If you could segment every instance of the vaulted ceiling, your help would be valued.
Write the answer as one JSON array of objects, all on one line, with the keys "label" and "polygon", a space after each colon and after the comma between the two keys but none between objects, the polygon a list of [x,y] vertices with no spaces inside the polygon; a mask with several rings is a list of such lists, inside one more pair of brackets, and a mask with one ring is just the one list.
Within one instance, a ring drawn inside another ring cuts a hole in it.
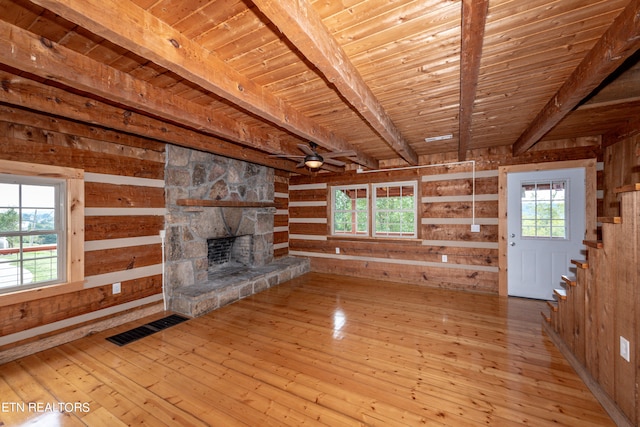
[{"label": "vaulted ceiling", "polygon": [[[563,140],[600,135],[624,135],[637,130],[640,113],[640,69],[637,64],[640,41],[640,0],[253,0],[0,0],[0,103],[44,112],[293,171],[298,163],[269,155],[284,154],[301,155],[298,144],[314,141],[321,151],[347,151],[344,161],[370,168],[398,158],[401,164],[420,165],[421,157],[439,153],[456,153],[458,159],[467,159],[474,150],[508,145],[517,156],[543,140]],[[424,141],[450,134],[450,139]]]}]

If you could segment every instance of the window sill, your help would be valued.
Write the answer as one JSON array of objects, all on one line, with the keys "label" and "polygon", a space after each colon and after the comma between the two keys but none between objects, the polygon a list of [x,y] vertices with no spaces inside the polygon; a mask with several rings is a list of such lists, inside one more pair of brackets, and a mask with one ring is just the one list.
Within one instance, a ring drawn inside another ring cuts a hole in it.
[{"label": "window sill", "polygon": [[77,282],[64,283],[23,290],[18,290],[11,292],[0,294],[0,307],[41,299],[78,291],[84,289],[84,281]]},{"label": "window sill", "polygon": [[402,243],[406,243],[414,245],[418,245],[422,244],[422,239],[416,238],[409,238],[387,237],[353,236],[338,236],[332,235],[327,237],[328,241],[334,240],[335,241],[361,241],[383,243],[383,242]]}]

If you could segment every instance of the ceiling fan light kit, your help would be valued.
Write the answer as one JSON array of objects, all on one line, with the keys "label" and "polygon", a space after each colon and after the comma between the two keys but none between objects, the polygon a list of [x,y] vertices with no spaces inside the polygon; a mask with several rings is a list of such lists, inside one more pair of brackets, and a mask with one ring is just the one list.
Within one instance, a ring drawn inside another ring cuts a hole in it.
[{"label": "ceiling fan light kit", "polygon": [[312,153],[314,154],[310,154],[305,157],[304,162],[305,166],[309,168],[310,169],[318,169],[323,165],[324,161],[323,157],[316,153]]}]

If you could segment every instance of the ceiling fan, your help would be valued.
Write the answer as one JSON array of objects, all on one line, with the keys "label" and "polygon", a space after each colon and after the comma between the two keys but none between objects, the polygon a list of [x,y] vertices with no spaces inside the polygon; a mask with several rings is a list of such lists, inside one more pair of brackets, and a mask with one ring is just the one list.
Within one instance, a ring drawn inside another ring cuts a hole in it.
[{"label": "ceiling fan", "polygon": [[312,170],[317,170],[321,168],[326,164],[341,167],[345,166],[345,162],[336,159],[336,157],[347,157],[357,155],[354,151],[327,152],[321,154],[316,151],[318,146],[316,143],[309,141],[308,146],[304,144],[297,144],[298,147],[305,155],[295,155],[283,154],[273,155],[269,157],[276,157],[287,158],[292,160],[297,159],[301,159],[300,163],[298,163],[297,167],[306,167]]}]

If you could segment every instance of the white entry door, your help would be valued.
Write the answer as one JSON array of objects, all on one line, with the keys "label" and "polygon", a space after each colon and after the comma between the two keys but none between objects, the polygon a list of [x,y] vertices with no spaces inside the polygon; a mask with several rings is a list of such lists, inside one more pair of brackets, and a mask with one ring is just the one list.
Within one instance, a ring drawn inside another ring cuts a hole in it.
[{"label": "white entry door", "polygon": [[585,168],[565,169],[509,173],[507,177],[508,200],[507,205],[507,233],[508,295],[549,300],[553,299],[553,289],[560,287],[561,275],[570,273],[572,259],[584,258],[583,243],[585,236]]}]

